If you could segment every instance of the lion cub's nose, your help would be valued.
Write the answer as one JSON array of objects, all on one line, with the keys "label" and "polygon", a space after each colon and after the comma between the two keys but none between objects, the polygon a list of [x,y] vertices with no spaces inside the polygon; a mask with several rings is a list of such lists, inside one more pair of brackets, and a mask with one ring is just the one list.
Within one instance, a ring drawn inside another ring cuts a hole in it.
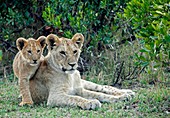
[{"label": "lion cub's nose", "polygon": [[74,67],[76,64],[77,63],[67,63],[72,67]]},{"label": "lion cub's nose", "polygon": [[37,60],[33,60],[34,63],[37,63]]}]

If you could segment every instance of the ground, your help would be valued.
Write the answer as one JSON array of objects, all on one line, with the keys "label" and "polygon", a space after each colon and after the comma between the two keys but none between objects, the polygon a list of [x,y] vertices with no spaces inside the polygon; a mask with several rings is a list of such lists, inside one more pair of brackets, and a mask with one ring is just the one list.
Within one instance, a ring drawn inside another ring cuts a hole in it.
[{"label": "ground", "polygon": [[167,86],[156,85],[152,85],[145,88],[135,88],[136,95],[131,101],[119,102],[112,104],[103,103],[101,108],[99,108],[95,110],[83,110],[77,107],[49,107],[44,104],[38,105],[20,107],[18,106],[19,102],[18,98],[19,92],[18,85],[16,81],[11,82],[7,81],[5,82],[1,82],[0,85],[0,118],[16,118],[20,117],[25,118],[35,118],[68,118],[104,118],[102,117],[109,118],[145,118],[166,118],[170,117],[170,88],[166,87]]}]

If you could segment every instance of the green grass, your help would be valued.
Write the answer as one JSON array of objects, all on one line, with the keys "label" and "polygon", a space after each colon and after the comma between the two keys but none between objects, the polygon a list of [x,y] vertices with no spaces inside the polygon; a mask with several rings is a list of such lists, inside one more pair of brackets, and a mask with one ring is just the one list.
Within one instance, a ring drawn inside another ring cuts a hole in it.
[{"label": "green grass", "polygon": [[[157,72],[158,76],[155,77],[144,72],[134,79],[125,79],[120,81],[122,88],[132,88],[136,92],[136,96],[130,101],[120,102],[112,104],[103,103],[101,108],[94,110],[83,110],[77,107],[48,107],[45,103],[40,105],[27,106],[19,107],[18,105],[20,101],[18,100],[19,92],[18,86],[16,80],[13,79],[13,75],[8,76],[5,82],[0,80],[0,118],[48,118],[105,118],[170,118],[170,87],[168,87],[169,80],[170,74],[168,73],[161,75],[161,72]],[[100,84],[106,84],[111,85],[114,80],[114,73],[116,70],[116,61],[118,60],[113,60],[115,55],[111,50],[101,56],[99,59],[95,59],[94,60],[92,56],[91,62],[97,60],[92,67],[88,71],[84,73],[83,78],[94,82]],[[136,49],[130,49],[133,47],[129,46],[122,49],[123,54],[121,54],[119,59],[122,61],[126,61],[124,68],[124,73],[120,74],[128,73],[128,69],[131,73],[132,70],[129,70],[129,65],[133,69],[130,65],[134,62],[127,57],[134,54]],[[159,81],[154,85],[147,84],[154,78]],[[127,55],[130,51],[131,54]],[[117,51],[121,51],[119,48]],[[14,82],[8,82],[12,80]]]},{"label": "green grass", "polygon": [[111,104],[103,103],[101,108],[94,110],[83,110],[79,108],[75,107],[49,107],[44,104],[38,105],[20,107],[18,106],[19,102],[18,97],[19,93],[18,86],[15,82],[5,82],[0,84],[0,118],[8,117],[11,118],[16,118],[20,117],[25,118],[31,117],[29,118],[56,118],[54,117],[61,118],[104,118],[102,117],[109,118],[133,118],[131,117],[138,118],[166,118],[170,117],[170,88],[162,86],[151,86],[147,88],[136,88],[134,91],[136,92],[136,96],[130,101],[123,102],[119,102],[114,104]]}]

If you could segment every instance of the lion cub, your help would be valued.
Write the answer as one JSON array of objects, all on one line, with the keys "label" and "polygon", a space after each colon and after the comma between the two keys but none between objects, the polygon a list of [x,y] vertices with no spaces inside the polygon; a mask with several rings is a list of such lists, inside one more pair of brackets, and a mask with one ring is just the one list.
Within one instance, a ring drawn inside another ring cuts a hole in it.
[{"label": "lion cub", "polygon": [[44,47],[46,46],[46,38],[45,36],[41,36],[36,40],[30,37],[27,41],[24,37],[23,39],[22,37],[17,39],[16,44],[19,51],[16,55],[13,62],[13,70],[15,75],[19,80],[19,85],[20,93],[22,97],[22,102],[18,105],[22,106],[26,104],[33,104],[33,101],[30,93],[29,86],[29,82],[30,78],[34,75],[39,66],[41,60],[43,60],[44,56],[42,55]]}]

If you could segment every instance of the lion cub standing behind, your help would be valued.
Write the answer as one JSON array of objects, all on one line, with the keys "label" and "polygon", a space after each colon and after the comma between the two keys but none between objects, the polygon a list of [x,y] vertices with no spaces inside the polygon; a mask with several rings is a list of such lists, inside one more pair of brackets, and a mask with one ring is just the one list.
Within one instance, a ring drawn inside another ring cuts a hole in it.
[{"label": "lion cub standing behind", "polygon": [[13,70],[15,75],[19,80],[19,85],[20,93],[22,96],[22,102],[18,105],[22,106],[25,104],[33,104],[33,103],[29,88],[29,82],[30,78],[34,75],[39,66],[41,60],[43,60],[44,56],[42,55],[44,47],[45,47],[46,38],[45,36],[41,36],[36,40],[30,37],[27,41],[25,38],[18,38],[16,42],[17,47],[19,51],[16,55],[13,62]]}]

